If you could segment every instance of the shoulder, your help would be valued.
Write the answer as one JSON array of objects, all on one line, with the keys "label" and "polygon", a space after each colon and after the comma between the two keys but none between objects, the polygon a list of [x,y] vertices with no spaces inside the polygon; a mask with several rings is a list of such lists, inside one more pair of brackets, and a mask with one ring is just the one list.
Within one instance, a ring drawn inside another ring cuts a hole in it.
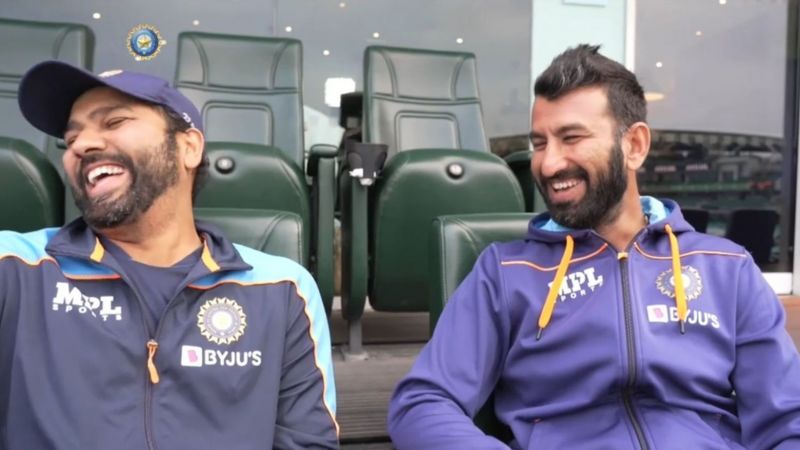
[{"label": "shoulder", "polygon": [[262,252],[240,244],[233,244],[243,261],[253,267],[249,271],[238,272],[233,276],[244,282],[254,284],[275,284],[285,282],[293,283],[297,288],[300,295],[306,298],[319,295],[317,286],[313,278],[306,268],[291,259]]},{"label": "shoulder", "polygon": [[43,259],[50,258],[47,254],[45,249],[50,239],[58,230],[57,228],[48,228],[26,233],[22,233],[11,231],[0,231],[0,260],[11,257],[19,259],[28,264],[36,264]]},{"label": "shoulder", "polygon": [[733,256],[747,257],[748,253],[746,249],[740,245],[724,237],[707,234],[693,231],[680,234],[681,251],[695,251],[712,253],[729,254]]}]

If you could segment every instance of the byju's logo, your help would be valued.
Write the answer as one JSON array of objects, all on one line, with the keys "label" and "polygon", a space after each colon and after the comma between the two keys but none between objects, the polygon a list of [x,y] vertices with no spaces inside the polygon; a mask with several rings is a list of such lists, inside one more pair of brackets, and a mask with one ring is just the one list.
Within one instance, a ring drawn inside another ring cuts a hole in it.
[{"label": "byju's logo", "polygon": [[[564,279],[559,290],[559,300],[564,301],[568,298],[573,299],[578,297],[587,295],[587,289],[592,293],[597,288],[603,285],[603,275],[595,276],[595,268],[591,267],[581,271],[569,273]],[[552,282],[548,284],[548,289],[552,284]]]},{"label": "byju's logo", "polygon": [[[677,307],[660,304],[647,306],[648,321],[652,323],[661,323],[678,322],[679,320]],[[710,326],[716,329],[720,329],[720,321],[717,315],[693,309],[689,309],[687,312],[686,322],[691,325],[697,325],[705,327]]]},{"label": "byju's logo", "polygon": [[105,322],[109,317],[113,317],[117,320],[122,320],[122,310],[121,306],[113,307],[114,297],[110,296],[91,297],[82,294],[78,288],[74,287],[70,287],[69,283],[59,281],[56,285],[56,296],[52,300],[52,308],[55,312],[61,310],[68,313],[76,310],[80,314],[90,314],[94,317],[100,317]]},{"label": "byju's logo", "polygon": [[183,345],[181,349],[181,366],[188,367],[218,366],[239,367],[243,367],[252,366],[256,367],[262,365],[262,354],[260,350],[243,352],[233,351],[225,351],[210,349],[204,349],[198,346]]}]

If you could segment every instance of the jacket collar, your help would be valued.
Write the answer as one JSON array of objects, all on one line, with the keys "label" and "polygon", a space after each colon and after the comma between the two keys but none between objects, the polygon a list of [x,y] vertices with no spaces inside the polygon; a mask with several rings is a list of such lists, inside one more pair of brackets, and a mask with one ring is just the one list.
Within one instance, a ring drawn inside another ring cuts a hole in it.
[{"label": "jacket collar", "polygon": [[[54,256],[63,256],[85,260],[121,271],[118,265],[103,247],[98,234],[88,226],[82,218],[78,218],[61,228],[49,241],[46,247],[46,252]],[[208,223],[200,221],[195,221],[196,228],[202,238],[204,246],[201,259],[208,273],[237,270],[249,270],[253,267],[246,263],[235,248],[232,242],[227,239],[218,228]]]},{"label": "jacket collar", "polygon": [[[665,226],[670,225],[673,231],[677,233],[694,230],[692,226],[684,219],[679,206],[675,201],[667,199],[656,199],[652,197],[644,196],[641,198],[643,209],[648,218],[648,224],[646,228],[647,232],[665,233]],[[589,239],[595,235],[594,230],[588,229],[576,230],[561,226],[552,219],[549,213],[542,213],[533,218],[530,222],[528,228],[528,239],[545,242],[563,242],[567,233],[577,240]]]}]

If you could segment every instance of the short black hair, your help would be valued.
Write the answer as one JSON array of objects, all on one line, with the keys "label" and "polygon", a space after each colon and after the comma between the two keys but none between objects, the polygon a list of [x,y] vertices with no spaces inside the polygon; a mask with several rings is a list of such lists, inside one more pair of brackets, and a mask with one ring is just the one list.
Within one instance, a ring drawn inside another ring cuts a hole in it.
[{"label": "short black hair", "polygon": [[[161,113],[165,119],[167,124],[167,135],[172,136],[179,132],[184,132],[191,128],[191,124],[186,121],[181,115],[169,108],[159,105],[154,105]],[[209,164],[209,158],[203,150],[202,160],[196,171],[192,187],[192,197],[193,203],[208,178]]]},{"label": "short black hair", "polygon": [[581,44],[564,52],[556,57],[545,71],[535,80],[534,93],[536,97],[540,96],[552,101],[580,88],[597,86],[605,88],[610,110],[618,125],[626,129],[636,122],[646,122],[647,112],[643,89],[634,74],[619,63],[599,54],[600,45]]}]

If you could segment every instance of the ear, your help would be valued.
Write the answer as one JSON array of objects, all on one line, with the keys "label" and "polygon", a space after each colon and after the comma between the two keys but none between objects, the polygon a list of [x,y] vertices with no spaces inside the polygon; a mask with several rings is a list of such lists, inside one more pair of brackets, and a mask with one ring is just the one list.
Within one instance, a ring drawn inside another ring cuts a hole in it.
[{"label": "ear", "polygon": [[197,128],[191,128],[179,134],[179,144],[182,149],[184,167],[191,172],[198,167],[202,162],[204,146],[205,143],[203,134]]},{"label": "ear", "polygon": [[624,148],[627,147],[626,157],[626,165],[628,170],[636,171],[643,165],[649,152],[651,139],[651,135],[649,127],[645,122],[637,122],[629,127],[623,138],[624,142]]}]

